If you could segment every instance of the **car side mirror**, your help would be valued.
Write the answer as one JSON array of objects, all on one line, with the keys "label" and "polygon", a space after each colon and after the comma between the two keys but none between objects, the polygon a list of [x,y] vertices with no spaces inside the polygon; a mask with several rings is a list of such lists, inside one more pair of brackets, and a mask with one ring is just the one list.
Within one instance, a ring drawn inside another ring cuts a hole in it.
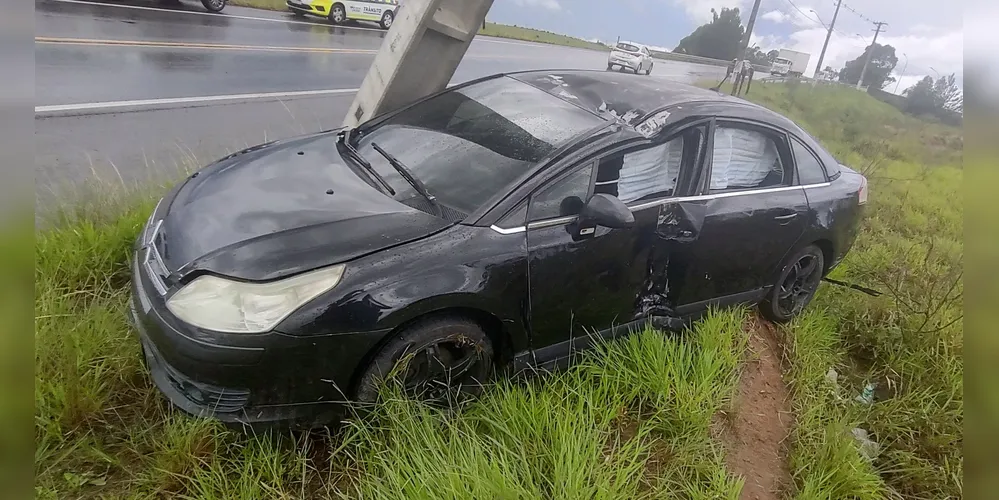
[{"label": "car side mirror", "polygon": [[581,227],[593,224],[614,229],[621,229],[633,227],[635,221],[634,216],[630,209],[619,198],[603,193],[593,195],[581,210],[578,220]]}]

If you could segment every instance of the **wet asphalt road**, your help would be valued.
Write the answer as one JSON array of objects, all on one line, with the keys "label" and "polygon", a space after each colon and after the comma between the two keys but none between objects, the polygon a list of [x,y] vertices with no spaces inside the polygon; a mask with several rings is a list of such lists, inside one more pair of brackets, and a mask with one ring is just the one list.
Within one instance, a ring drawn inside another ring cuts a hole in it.
[{"label": "wet asphalt road", "polygon": [[[58,106],[158,99],[341,89],[342,93],[318,97],[267,97],[220,103],[191,102],[138,106],[125,113],[99,108],[73,112],[74,116],[63,116],[66,111],[35,113],[36,191],[40,204],[95,176],[109,182],[126,184],[175,177],[178,168],[192,169],[229,152],[267,140],[338,127],[385,34],[370,24],[336,28],[317,18],[298,18],[288,14],[227,6],[223,14],[207,14],[197,0],[165,5],[153,0],[101,4],[71,0],[35,0],[35,74],[36,106],[43,110]],[[476,38],[452,79],[452,84],[498,72],[543,68],[605,69],[606,53],[482,37]],[[721,77],[722,68],[658,60],[652,75],[683,81]]]}]

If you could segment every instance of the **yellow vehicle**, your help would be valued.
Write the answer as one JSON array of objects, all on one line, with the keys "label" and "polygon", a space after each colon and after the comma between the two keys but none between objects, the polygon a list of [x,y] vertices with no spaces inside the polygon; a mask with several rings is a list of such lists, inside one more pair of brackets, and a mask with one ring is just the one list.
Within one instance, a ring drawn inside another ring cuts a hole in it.
[{"label": "yellow vehicle", "polygon": [[394,21],[399,5],[398,0],[286,0],[286,6],[294,13],[298,15],[313,15],[326,17],[334,24],[342,24],[349,20],[369,21],[378,23],[383,29],[388,29]]}]

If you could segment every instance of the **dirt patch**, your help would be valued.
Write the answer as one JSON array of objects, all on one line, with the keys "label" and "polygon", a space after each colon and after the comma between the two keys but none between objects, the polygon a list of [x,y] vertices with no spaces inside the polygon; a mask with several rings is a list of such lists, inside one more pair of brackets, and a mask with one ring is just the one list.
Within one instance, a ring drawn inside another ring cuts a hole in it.
[{"label": "dirt patch", "polygon": [[777,330],[767,321],[753,317],[745,327],[749,334],[747,360],[742,371],[737,394],[730,410],[720,417],[722,439],[727,449],[726,463],[730,471],[745,478],[745,483],[740,496],[740,500],[762,500],[779,499],[783,490],[789,485],[790,477],[786,457],[786,439],[792,429],[793,417],[790,408],[789,391],[782,377],[781,363],[783,359],[783,352]]}]

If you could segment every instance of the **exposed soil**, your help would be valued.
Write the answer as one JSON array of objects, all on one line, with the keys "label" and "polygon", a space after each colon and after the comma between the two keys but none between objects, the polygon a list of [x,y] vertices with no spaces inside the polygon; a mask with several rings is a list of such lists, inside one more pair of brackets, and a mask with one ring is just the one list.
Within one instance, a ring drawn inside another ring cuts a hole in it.
[{"label": "exposed soil", "polygon": [[720,416],[722,438],[727,448],[726,462],[730,471],[745,478],[740,500],[776,500],[782,497],[781,493],[789,485],[790,477],[786,457],[786,440],[792,428],[793,418],[790,408],[790,393],[782,377],[783,351],[778,333],[774,326],[765,320],[754,317],[745,326],[749,335],[747,357],[741,375],[737,394],[730,411]]}]

